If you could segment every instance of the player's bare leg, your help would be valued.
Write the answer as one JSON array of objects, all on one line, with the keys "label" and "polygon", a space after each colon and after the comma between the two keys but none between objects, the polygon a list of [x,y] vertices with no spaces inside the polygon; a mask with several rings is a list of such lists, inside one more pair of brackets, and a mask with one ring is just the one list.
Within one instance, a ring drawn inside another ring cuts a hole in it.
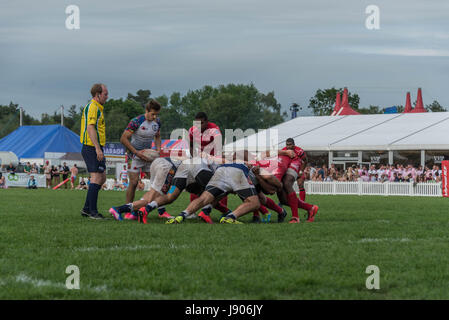
[{"label": "player's bare leg", "polygon": [[[219,222],[224,223],[235,223],[238,218],[252,211],[259,209],[260,205],[258,194],[253,196],[250,196],[245,199],[242,204],[239,205],[233,212],[234,213],[229,214]],[[231,218],[234,221],[230,221]]]},{"label": "player's bare leg", "polygon": [[145,205],[144,207],[147,213],[147,214],[157,208],[165,205],[170,204],[176,200],[179,196],[181,194],[181,190],[179,188],[175,188],[173,192],[168,194],[160,194],[158,193],[155,198],[155,199]]},{"label": "player's bare leg", "polygon": [[139,178],[139,173],[137,172],[128,172],[129,182],[128,188],[126,194],[126,202],[129,203],[133,202],[134,201],[135,193],[137,186]]}]

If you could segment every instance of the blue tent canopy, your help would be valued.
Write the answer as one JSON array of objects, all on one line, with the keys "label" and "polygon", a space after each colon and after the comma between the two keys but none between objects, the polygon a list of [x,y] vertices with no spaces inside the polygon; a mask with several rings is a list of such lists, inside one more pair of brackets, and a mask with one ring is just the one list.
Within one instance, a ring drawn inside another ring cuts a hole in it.
[{"label": "blue tent canopy", "polygon": [[41,125],[37,126],[22,126],[17,129],[2,139],[0,139],[0,151],[10,151],[16,154],[18,158],[44,158],[45,152],[59,152],[63,153],[68,152],[81,152],[82,145],[80,142],[80,137],[67,128],[60,125]]}]

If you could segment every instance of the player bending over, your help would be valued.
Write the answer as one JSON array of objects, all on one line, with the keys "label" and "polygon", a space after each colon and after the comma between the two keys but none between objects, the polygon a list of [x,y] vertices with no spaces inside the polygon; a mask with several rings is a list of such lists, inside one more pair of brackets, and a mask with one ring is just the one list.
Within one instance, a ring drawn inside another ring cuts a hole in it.
[{"label": "player bending over", "polygon": [[175,218],[168,220],[166,224],[182,223],[185,218],[190,212],[194,212],[203,207],[209,204],[217,203],[223,197],[230,193],[235,193],[244,201],[234,211],[221,218],[220,223],[240,224],[242,223],[236,220],[237,216],[242,216],[247,213],[259,208],[260,204],[256,189],[249,178],[249,169],[247,165],[238,163],[232,163],[230,164],[223,164],[218,167],[200,197],[192,201],[186,209],[179,215]]},{"label": "player bending over", "polygon": [[250,169],[249,176],[258,193],[260,204],[261,202],[261,207],[264,206],[278,213],[279,216],[281,216],[281,222],[287,216],[287,212],[283,208],[279,206],[270,198],[265,196],[274,194],[282,189],[282,185],[278,179],[265,170],[261,169],[257,166],[254,166]]},{"label": "player bending over", "polygon": [[[173,182],[174,189],[172,193],[158,195],[153,201],[140,209],[138,210],[147,215],[150,212],[159,206],[170,204],[176,200],[184,189],[190,193],[199,196],[202,194],[213,175],[213,172],[204,159],[198,159],[199,163],[195,163],[195,159],[185,159],[178,168],[174,177]],[[212,210],[212,205],[209,204],[202,208],[202,210],[198,215],[205,223],[213,224],[210,214]],[[215,208],[225,214],[232,212],[227,207],[223,207],[220,203],[217,203]]]}]

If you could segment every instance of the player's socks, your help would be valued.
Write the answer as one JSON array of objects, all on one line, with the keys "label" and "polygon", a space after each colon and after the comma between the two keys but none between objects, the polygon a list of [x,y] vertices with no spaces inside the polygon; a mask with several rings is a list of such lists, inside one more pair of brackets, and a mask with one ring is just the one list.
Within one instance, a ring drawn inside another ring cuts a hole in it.
[{"label": "player's socks", "polygon": [[166,211],[166,210],[165,206],[158,207],[157,203],[155,202],[157,201],[152,201],[148,206],[152,205],[151,206],[153,207],[152,210],[156,208],[157,206],[158,208],[158,214],[161,215],[165,213]]},{"label": "player's socks", "polygon": [[208,216],[209,216],[212,211],[212,206],[210,205],[208,205],[202,209],[202,212]]},{"label": "player's socks", "polygon": [[236,220],[237,219],[233,213],[230,213],[226,215],[226,218],[230,218],[234,220]]},{"label": "player's socks", "polygon": [[226,196],[219,201],[219,202],[222,206],[227,207],[228,197]]},{"label": "player's socks", "polygon": [[85,212],[89,212],[89,191],[86,196],[85,205],[84,203],[83,211]]},{"label": "player's socks", "polygon": [[263,214],[265,215],[269,213],[268,209],[263,205],[260,205],[259,209],[257,210],[259,211]]},{"label": "player's socks", "polygon": [[299,197],[301,201],[305,201],[306,193],[305,189],[304,188],[300,188],[302,189],[299,189]]},{"label": "player's socks", "polygon": [[266,201],[265,206],[270,209],[273,210],[279,214],[281,214],[283,211],[282,207],[281,207],[274,202],[271,198],[266,197]]},{"label": "player's socks", "polygon": [[90,183],[88,191],[89,203],[89,208],[91,213],[98,213],[97,205],[98,193],[101,188],[101,186],[97,184],[93,183]]},{"label": "player's socks", "polygon": [[126,213],[131,212],[133,211],[133,207],[132,203],[130,203],[117,207],[116,208],[119,213]]},{"label": "player's socks", "polygon": [[228,208],[221,203],[221,201],[219,202],[213,207],[219,211],[223,214],[227,214],[229,210]]},{"label": "player's socks", "polygon": [[298,218],[299,217],[298,212],[298,202],[301,201],[297,198],[296,193],[297,192],[291,192],[287,197],[289,206],[290,206],[292,213],[292,217]]},{"label": "player's socks", "polygon": [[184,221],[186,217],[187,216],[190,214],[186,211],[183,211],[179,214],[180,217],[181,215]]},{"label": "player's socks", "polygon": [[299,208],[303,209],[308,211],[309,210],[314,206],[310,204],[303,201],[299,199],[298,200],[298,204]]},{"label": "player's socks", "polygon": [[225,217],[229,214],[233,212],[231,211],[233,210],[227,209],[227,211],[221,215],[220,219]]}]

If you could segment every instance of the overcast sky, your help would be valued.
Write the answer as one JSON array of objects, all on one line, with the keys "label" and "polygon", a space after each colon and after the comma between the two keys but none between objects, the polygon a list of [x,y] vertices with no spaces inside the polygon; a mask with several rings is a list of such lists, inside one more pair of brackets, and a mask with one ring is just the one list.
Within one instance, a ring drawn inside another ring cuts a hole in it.
[{"label": "overcast sky", "polygon": [[[417,88],[422,86],[425,105],[437,100],[445,107],[449,107],[449,0],[371,0],[317,0],[311,1],[291,0],[130,0],[121,2],[101,0],[73,0],[25,1],[1,1],[0,8],[0,104],[17,103],[33,116],[39,118],[42,113],[53,113],[62,104],[68,107],[73,104],[81,106],[87,102],[91,85],[98,81],[108,85],[111,98],[126,97],[128,92],[134,93],[139,89],[150,89],[153,96],[197,89],[207,84],[252,83],[262,92],[273,91],[285,110],[294,101],[305,107],[317,89],[347,86],[351,92],[359,93],[361,106],[378,105],[382,108],[405,103],[406,92],[411,90],[412,100],[416,99]],[[74,4],[80,8],[80,30],[66,30],[66,6]],[[377,5],[380,10],[380,30],[368,30],[364,24],[368,16],[365,12],[367,5]]]}]

